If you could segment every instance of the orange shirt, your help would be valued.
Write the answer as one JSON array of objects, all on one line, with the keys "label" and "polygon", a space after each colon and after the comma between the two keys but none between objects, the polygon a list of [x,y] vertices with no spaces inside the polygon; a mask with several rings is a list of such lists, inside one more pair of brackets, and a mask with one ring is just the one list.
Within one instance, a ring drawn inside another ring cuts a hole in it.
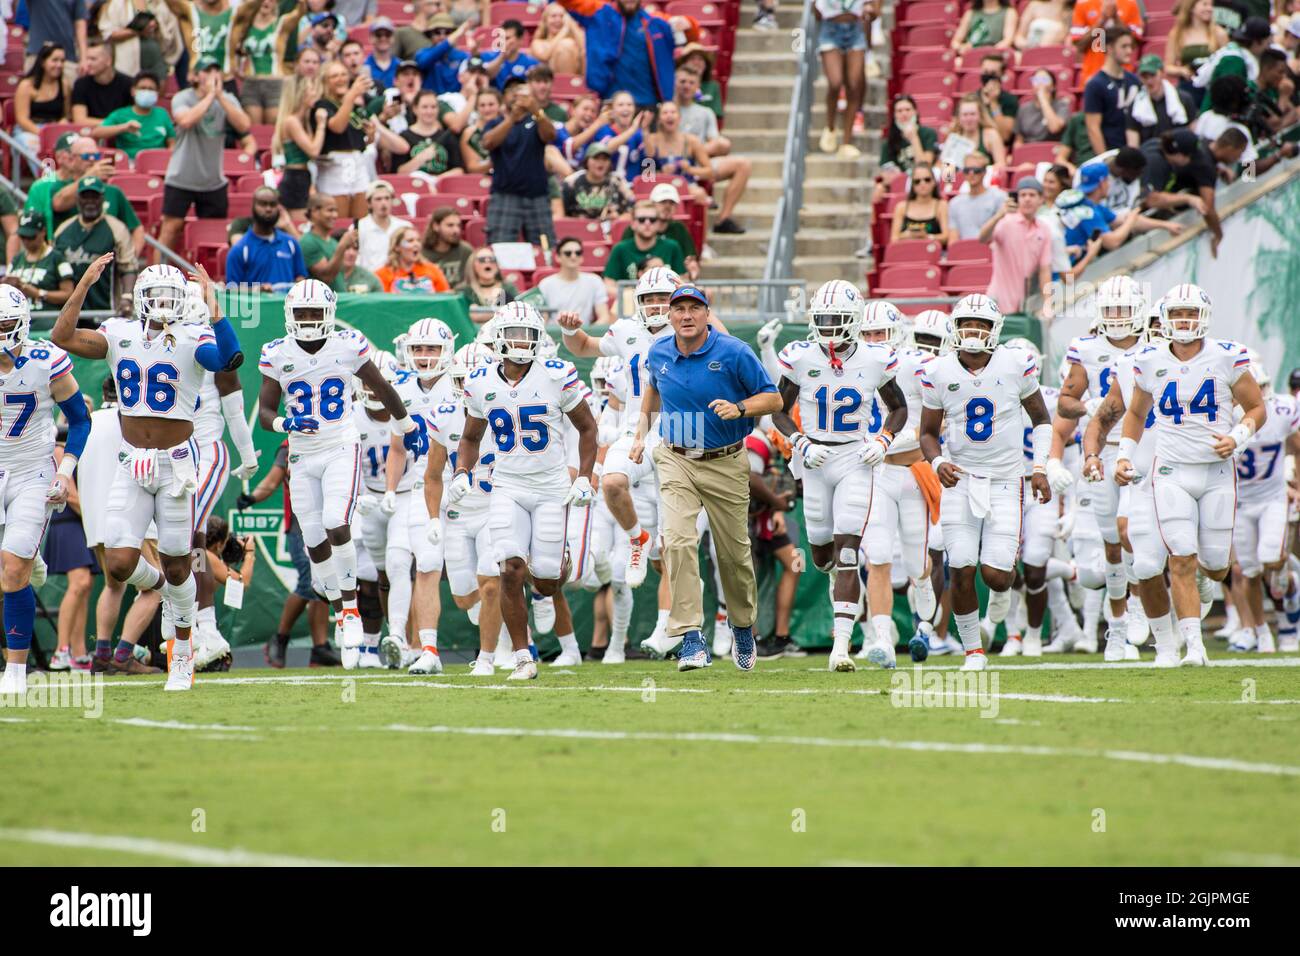
[{"label": "orange shirt", "polygon": [[450,291],[449,283],[439,266],[418,260],[410,271],[396,269],[386,265],[377,270],[375,274],[382,284],[384,292],[418,292],[429,293]]},{"label": "orange shirt", "polygon": [[[1101,23],[1102,0],[1079,0],[1074,7],[1072,26],[1069,35],[1070,44],[1076,44],[1083,36],[1092,36],[1095,30],[1104,30],[1106,25]],[[1116,0],[1116,25],[1121,23],[1135,35],[1140,46],[1143,35],[1143,19],[1136,0]],[[1080,85],[1085,84],[1102,66],[1105,60],[1105,50],[1097,48],[1103,45],[1093,41],[1085,47],[1081,57],[1081,68]]]}]

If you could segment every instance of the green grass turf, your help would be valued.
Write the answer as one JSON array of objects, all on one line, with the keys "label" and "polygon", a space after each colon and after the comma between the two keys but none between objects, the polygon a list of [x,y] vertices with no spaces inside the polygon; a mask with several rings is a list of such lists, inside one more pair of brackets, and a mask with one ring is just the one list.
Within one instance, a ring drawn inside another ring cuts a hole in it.
[{"label": "green grass turf", "polygon": [[[1300,794],[1300,667],[1260,665],[1167,671],[1128,669],[1039,669],[994,660],[1000,693],[1097,697],[1121,701],[1097,703],[1000,699],[993,720],[974,709],[892,706],[889,674],[866,666],[854,674],[826,673],[824,656],[761,663],[753,674],[740,674],[728,660],[686,675],[667,663],[589,664],[524,685],[468,677],[462,664],[440,679],[367,671],[353,681],[341,672],[285,671],[308,680],[238,683],[273,672],[249,671],[203,677],[190,694],[164,694],[158,679],[119,678],[106,685],[102,718],[86,719],[79,711],[0,708],[6,792],[0,826],[146,838],[214,850],[242,850],[331,861],[410,864],[888,864],[1207,865],[1300,861],[1300,829],[1278,823],[1294,816]],[[557,729],[1042,747],[1040,752],[939,752],[871,746],[818,746],[809,741],[558,738],[426,732],[431,727]],[[175,861],[113,850],[46,846],[0,838],[0,864],[149,864]],[[1274,768],[1267,773],[1107,758],[1111,750],[1221,758]],[[118,723],[131,718],[180,722],[186,728],[166,729]],[[193,811],[203,810],[206,832],[192,830]],[[1097,661],[1099,657],[1045,658],[1047,663]],[[253,730],[188,729],[193,724]]]}]

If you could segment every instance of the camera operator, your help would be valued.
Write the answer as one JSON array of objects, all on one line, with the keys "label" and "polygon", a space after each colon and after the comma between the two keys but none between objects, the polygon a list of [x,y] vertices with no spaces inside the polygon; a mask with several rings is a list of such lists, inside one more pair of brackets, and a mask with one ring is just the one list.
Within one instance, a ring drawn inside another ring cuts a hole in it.
[{"label": "camera operator", "polygon": [[232,568],[245,589],[250,586],[254,569],[256,553],[251,536],[236,538],[231,536],[227,522],[214,514],[208,521],[206,542],[207,560],[217,586],[225,586],[232,572]]}]

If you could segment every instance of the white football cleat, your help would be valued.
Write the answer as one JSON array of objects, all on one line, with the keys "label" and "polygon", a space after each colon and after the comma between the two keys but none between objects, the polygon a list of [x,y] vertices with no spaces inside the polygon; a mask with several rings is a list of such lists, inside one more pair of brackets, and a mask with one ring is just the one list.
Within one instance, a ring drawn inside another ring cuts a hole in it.
[{"label": "white football cleat", "polygon": [[896,668],[896,654],[894,645],[890,642],[884,641],[878,641],[872,644],[867,654],[867,660],[883,669],[891,670]]},{"label": "white football cleat", "polygon": [[1209,660],[1202,640],[1195,639],[1187,642],[1184,656],[1180,662],[1180,666],[1208,666]]},{"label": "white football cleat", "polygon": [[1022,653],[1022,639],[1017,637],[1008,637],[998,655],[1011,657],[1018,656]]},{"label": "white football cleat", "polygon": [[1085,634],[1078,639],[1073,644],[1072,651],[1076,653],[1092,654],[1098,652],[1098,641],[1095,634],[1090,636]]},{"label": "white football cleat", "polygon": [[1242,628],[1233,634],[1228,643],[1228,650],[1238,652],[1247,652],[1255,650],[1258,642],[1255,632],[1253,628]]},{"label": "white football cleat", "polygon": [[987,648],[992,645],[996,633],[997,625],[989,617],[985,616],[979,621],[979,628],[982,645]]},{"label": "white football cleat", "polygon": [[712,656],[716,658],[724,658],[730,656],[733,637],[729,627],[717,625],[712,640]]},{"label": "white football cleat", "polygon": [[1141,655],[1137,646],[1130,643],[1126,643],[1125,648],[1125,661],[1141,661]]},{"label": "white football cleat", "polygon": [[1117,626],[1108,629],[1103,657],[1104,662],[1121,662],[1125,660],[1125,648],[1127,644],[1125,635],[1126,631],[1122,632]]},{"label": "white football cleat", "polygon": [[1268,654],[1276,653],[1277,649],[1274,636],[1270,630],[1258,637],[1257,644],[1257,652]]},{"label": "white football cleat", "polygon": [[832,653],[829,658],[828,666],[828,670],[832,672],[852,672],[856,671],[856,666],[852,658],[846,654],[838,654]]},{"label": "white football cleat", "polygon": [[378,656],[382,664],[389,669],[396,669],[402,666],[403,660],[403,652],[407,647],[406,642],[392,635],[386,635],[380,642],[378,648]]},{"label": "white football cleat", "polygon": [[527,680],[536,679],[538,675],[538,671],[536,663],[530,658],[526,660],[519,660],[515,665],[511,673],[507,676],[506,680]]},{"label": "white football cleat", "polygon": [[386,666],[381,659],[378,653],[378,646],[372,646],[362,647],[360,655],[360,669],[386,669]]},{"label": "white football cleat", "polygon": [[192,689],[194,674],[194,659],[192,654],[184,657],[173,653],[168,670],[168,676],[164,687],[164,691],[188,691]]},{"label": "white football cleat", "polygon": [[1134,597],[1129,598],[1127,612],[1127,641],[1134,646],[1141,646],[1146,642],[1150,634],[1149,622],[1139,600]]},{"label": "white football cleat", "polygon": [[1027,635],[1022,638],[1021,654],[1025,657],[1040,658],[1043,653],[1043,647],[1041,635],[1036,638],[1032,638]]},{"label": "white football cleat", "polygon": [[360,648],[364,642],[364,627],[359,613],[345,609],[339,617],[342,639],[340,645],[340,649]]},{"label": "white football cleat", "polygon": [[969,672],[982,671],[986,670],[988,666],[988,662],[986,654],[982,651],[974,651],[966,655],[964,662],[960,669],[963,672]]},{"label": "white football cleat", "polygon": [[682,637],[673,638],[660,631],[656,630],[651,636],[640,643],[641,650],[655,660],[663,660],[679,646]]},{"label": "white football cleat", "polygon": [[553,630],[556,617],[553,597],[543,597],[532,601],[536,633],[544,634]]},{"label": "white football cleat", "polygon": [[424,648],[419,657],[408,669],[408,673],[415,675],[439,675],[443,673],[443,664],[437,651],[429,648]]},{"label": "white football cleat", "polygon": [[495,676],[496,668],[491,655],[484,657],[481,653],[471,665],[470,676],[477,677],[490,677]]},{"label": "white football cleat", "polygon": [[649,538],[646,534],[644,542],[636,541],[630,541],[630,549],[625,571],[625,582],[629,588],[637,588],[643,583],[646,577],[649,560],[648,550]]},{"label": "white football cleat", "polygon": [[348,670],[358,669],[360,666],[361,648],[353,648],[341,647],[339,650],[340,658],[343,669]]},{"label": "white football cleat", "polygon": [[27,691],[26,664],[8,663],[0,677],[0,696],[7,695],[25,695]]},{"label": "white football cleat", "polygon": [[580,651],[575,654],[562,651],[559,656],[550,662],[550,666],[555,667],[578,666],[582,664],[582,656]]},{"label": "white football cleat", "polygon": [[913,581],[912,593],[916,613],[923,621],[932,622],[938,606],[937,600],[931,581],[927,576]]},{"label": "white football cleat", "polygon": [[194,641],[193,653],[195,669],[200,669],[230,653],[230,646],[217,629],[208,627],[201,627],[196,623],[192,631],[192,637]]},{"label": "white football cleat", "polygon": [[1170,669],[1180,667],[1179,655],[1174,647],[1169,648],[1157,648],[1154,665],[1158,669]]},{"label": "white football cleat", "polygon": [[611,642],[602,658],[602,663],[614,665],[626,663],[626,652],[625,643],[621,643],[617,645]]}]

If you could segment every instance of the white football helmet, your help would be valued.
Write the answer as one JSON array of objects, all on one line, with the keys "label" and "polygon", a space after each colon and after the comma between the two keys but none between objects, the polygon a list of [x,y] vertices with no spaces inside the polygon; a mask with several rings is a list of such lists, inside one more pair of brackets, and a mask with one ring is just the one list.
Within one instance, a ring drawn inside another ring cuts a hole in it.
[{"label": "white football helmet", "polygon": [[592,391],[603,402],[608,399],[608,379],[618,365],[619,361],[617,356],[601,355],[594,360],[590,376]]},{"label": "white football helmet", "polygon": [[[648,270],[639,278],[635,289],[636,317],[650,333],[656,333],[668,324],[668,297],[677,289],[681,281],[679,277],[673,270],[666,267],[655,267]],[[649,303],[645,299],[653,295],[657,300]]]},{"label": "white football helmet", "polygon": [[1144,344],[1152,342],[1161,336],[1161,304],[1158,300],[1147,306],[1141,332],[1141,340]]},{"label": "white football helmet", "polygon": [[31,325],[30,303],[20,290],[10,285],[2,285],[0,289],[0,347],[15,355],[27,340]]},{"label": "white football helmet", "polygon": [[814,294],[808,308],[808,320],[811,340],[828,349],[845,348],[858,337],[863,318],[864,300],[859,290],[851,283],[844,280],[831,280],[820,286]]},{"label": "white football helmet", "polygon": [[187,279],[178,267],[162,264],[146,266],[139,274],[134,287],[133,297],[137,318],[146,324],[154,323],[165,326],[182,320],[187,294]]},{"label": "white football helmet", "polygon": [[494,349],[498,357],[521,364],[528,363],[539,357],[541,341],[545,334],[545,322],[534,306],[517,301],[509,303],[497,310],[491,321]]},{"label": "white football helmet", "polygon": [[186,296],[182,309],[180,323],[187,325],[210,325],[212,318],[211,313],[204,298],[201,287],[196,282],[187,282]]},{"label": "white football helmet", "polygon": [[397,359],[392,353],[385,350],[372,347],[370,355],[371,361],[381,372],[386,371],[396,371],[402,369]]},{"label": "white football helmet", "polygon": [[490,347],[477,342],[470,342],[463,346],[455,353],[448,372],[456,396],[463,394],[465,380],[475,369],[493,364],[498,360]]},{"label": "white football helmet", "polygon": [[557,344],[550,334],[544,332],[542,337],[539,341],[537,352],[537,357],[544,360],[558,358],[559,353]]},{"label": "white football helmet", "polygon": [[1038,377],[1041,382],[1042,376],[1043,355],[1036,345],[1029,339],[1022,337],[1016,337],[1007,341],[1005,345],[1009,347],[1022,349],[1029,352],[1034,359],[1038,372]]},{"label": "white football helmet", "polygon": [[955,335],[951,320],[947,314],[937,309],[929,309],[921,312],[915,316],[908,332],[909,343],[915,349],[937,355],[945,354],[953,349]]},{"label": "white football helmet", "polygon": [[884,300],[874,300],[866,303],[860,328],[863,338],[868,332],[881,331],[887,332],[881,343],[893,348],[898,346],[903,340],[906,328],[906,319],[894,305]]},{"label": "white football helmet", "polygon": [[1096,293],[1097,320],[1099,328],[1109,339],[1123,339],[1140,333],[1146,301],[1139,283],[1130,276],[1118,275],[1109,278],[1102,282]]},{"label": "white football helmet", "polygon": [[[431,382],[446,372],[450,366],[455,353],[455,337],[448,326],[438,319],[428,318],[415,322],[402,338],[401,349],[403,356],[402,365],[416,373],[422,382]],[[417,354],[416,349],[420,349],[427,354]],[[435,349],[436,353],[428,351]]]},{"label": "white football helmet", "polygon": [[[337,295],[329,286],[316,278],[297,281],[286,296],[284,304],[286,332],[288,336],[299,341],[319,341],[327,338],[334,332]],[[319,317],[298,314],[309,310],[321,312]]]},{"label": "white football helmet", "polygon": [[[1179,343],[1186,343],[1205,338],[1208,333],[1212,304],[1209,295],[1198,286],[1188,283],[1184,283],[1174,287],[1165,294],[1161,301],[1161,329],[1166,338]],[[1185,327],[1176,327],[1170,313],[1180,310],[1194,310],[1194,316],[1178,319]]]},{"label": "white football helmet", "polygon": [[[953,308],[951,319],[955,332],[955,346],[957,350],[969,352],[994,351],[997,347],[1004,322],[1003,316],[996,302],[988,296],[981,294],[970,294],[960,299]],[[987,329],[970,326],[963,327],[962,323],[970,320],[978,320],[988,323],[991,328]]]}]

